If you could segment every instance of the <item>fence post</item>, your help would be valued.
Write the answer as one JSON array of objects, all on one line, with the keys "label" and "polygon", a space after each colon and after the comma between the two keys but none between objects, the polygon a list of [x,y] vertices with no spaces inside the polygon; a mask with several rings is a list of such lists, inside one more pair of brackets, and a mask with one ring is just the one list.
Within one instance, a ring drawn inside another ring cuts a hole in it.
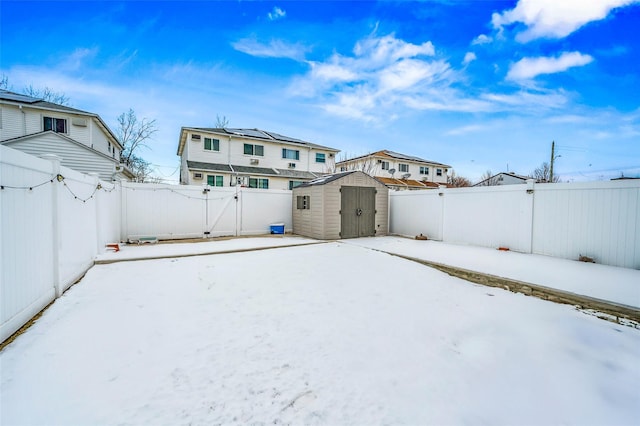
[{"label": "fence post", "polygon": [[60,249],[61,239],[59,221],[60,210],[59,207],[59,189],[60,181],[58,177],[60,174],[60,168],[62,157],[52,154],[45,154],[39,157],[51,161],[52,170],[52,174],[54,177],[54,183],[51,190],[52,198],[52,234],[53,278],[53,286],[57,297],[62,296],[62,289],[60,283]]},{"label": "fence post", "polygon": [[445,243],[445,237],[444,233],[445,227],[445,219],[446,215],[445,206],[445,195],[446,185],[439,185],[438,189],[438,193],[440,201],[441,206],[440,235],[440,240]]},{"label": "fence post", "polygon": [[[101,246],[101,242],[103,241],[102,236],[103,230],[101,226],[102,224],[100,208],[100,203],[98,199],[100,195],[99,191],[96,191],[94,199],[95,213],[95,223],[96,245],[96,253],[101,254],[104,250],[104,246]],[[97,187],[100,181],[98,172],[91,172],[87,175],[94,177],[94,187]]]},{"label": "fence post", "polygon": [[528,179],[526,182],[527,188],[526,192],[530,200],[529,204],[530,214],[530,231],[528,236],[529,238],[529,253],[533,253],[534,231],[534,215],[535,185],[535,179]]}]

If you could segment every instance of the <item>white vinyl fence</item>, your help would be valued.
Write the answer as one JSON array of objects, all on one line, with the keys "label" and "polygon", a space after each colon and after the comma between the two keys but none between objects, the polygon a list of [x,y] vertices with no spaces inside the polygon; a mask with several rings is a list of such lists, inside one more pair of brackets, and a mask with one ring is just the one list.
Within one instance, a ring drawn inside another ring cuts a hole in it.
[{"label": "white vinyl fence", "polygon": [[91,267],[97,254],[104,252],[106,244],[144,237],[171,239],[268,234],[272,223],[283,223],[288,232],[292,227],[292,196],[290,191],[235,188],[140,184],[127,182],[102,182],[95,176],[86,175],[61,166],[59,157],[38,158],[4,146],[0,146],[0,271],[0,342],[7,338],[49,303],[59,296]]},{"label": "white vinyl fence", "polygon": [[442,189],[437,190],[394,192],[390,194],[390,232],[411,237],[421,234],[438,241],[489,247],[505,247],[515,251],[548,255],[570,259],[578,259],[580,255],[590,257],[602,264],[640,269],[640,180],[619,180],[615,181],[578,183],[535,184],[531,181],[524,185]]},{"label": "white vinyl fence", "polygon": [[199,238],[223,236],[258,235],[270,233],[270,224],[283,223],[287,232],[292,230],[292,198],[291,191],[283,190],[269,190],[234,187],[183,186],[159,184],[141,184],[122,181],[122,228],[121,239],[125,241],[142,237],[156,237],[160,239]]},{"label": "white vinyl fence", "polygon": [[4,146],[0,146],[0,243],[0,342],[8,337],[85,273],[106,242],[119,240],[119,212],[113,219],[112,212],[119,211],[119,200],[115,195],[114,185],[101,182],[94,176],[89,176],[60,166],[59,158],[52,156],[48,159],[38,158]]},{"label": "white vinyl fence", "polygon": [[[107,243],[147,237],[173,239],[268,234],[273,223],[284,223],[286,232],[292,229],[292,196],[290,191],[241,188],[102,182],[95,176],[89,176],[61,166],[58,157],[38,158],[0,145],[0,342],[8,337],[86,272]],[[582,255],[594,258],[598,263],[640,269],[640,181],[618,181],[575,184],[535,184],[489,187],[390,192],[390,232],[407,236],[425,235],[435,240],[489,247],[507,247],[512,250],[575,259]]]}]

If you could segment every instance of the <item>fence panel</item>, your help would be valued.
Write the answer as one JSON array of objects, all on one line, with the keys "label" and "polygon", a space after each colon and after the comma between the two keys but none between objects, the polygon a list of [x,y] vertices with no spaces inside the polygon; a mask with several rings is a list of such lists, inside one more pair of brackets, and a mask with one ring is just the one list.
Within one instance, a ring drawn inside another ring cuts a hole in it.
[{"label": "fence panel", "polygon": [[205,197],[202,186],[174,186],[162,184],[147,184],[127,182],[122,182],[122,231],[121,236],[123,240],[142,237],[153,236],[163,239],[198,238],[203,236],[205,217]]},{"label": "fence panel", "polygon": [[590,257],[603,264],[640,269],[640,181],[619,181],[561,184],[536,184],[533,229],[533,252],[536,253],[572,259],[576,259],[581,255]]},{"label": "fence panel", "polygon": [[53,187],[58,182],[54,180],[53,163],[0,145],[0,181],[4,188],[0,192],[0,342],[8,337],[55,298],[55,292],[52,275],[54,269],[52,253],[53,249],[53,230],[52,226],[53,208]]},{"label": "fence panel", "polygon": [[121,183],[105,182],[100,182],[101,189],[96,194],[97,209],[96,213],[97,219],[96,218],[98,237],[98,252],[103,252],[106,244],[120,242],[121,226],[121,213],[122,209],[121,202]]},{"label": "fence panel", "polygon": [[292,227],[292,192],[288,190],[269,190],[242,188],[240,196],[241,208],[241,212],[239,226],[239,235],[256,235],[270,233],[270,224],[277,223],[284,223],[286,231],[291,231]]},{"label": "fence panel", "polygon": [[389,213],[390,217],[390,221],[389,226],[392,233],[412,237],[421,234],[435,240],[442,240],[442,223],[443,207],[444,197],[439,195],[442,192],[438,190],[426,190],[424,191],[390,191]]},{"label": "fence panel", "polygon": [[98,251],[97,203],[96,198],[99,179],[95,176],[90,176],[61,166],[60,173],[64,176],[64,180],[58,188],[58,223],[60,279],[60,286],[62,290],[67,288],[80,277],[93,265],[93,261]]},{"label": "fence panel", "polygon": [[533,195],[527,193],[528,185],[507,185],[503,186],[447,189],[444,194],[443,241],[461,244],[467,244],[485,247],[507,247],[514,251],[525,252],[531,252],[531,220]]}]

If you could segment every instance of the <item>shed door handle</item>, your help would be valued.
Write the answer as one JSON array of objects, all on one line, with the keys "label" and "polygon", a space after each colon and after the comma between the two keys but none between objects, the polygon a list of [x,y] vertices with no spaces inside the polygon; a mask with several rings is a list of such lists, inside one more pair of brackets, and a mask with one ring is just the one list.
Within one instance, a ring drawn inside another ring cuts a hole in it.
[{"label": "shed door handle", "polygon": [[356,214],[357,216],[361,216],[362,214],[362,209],[358,208],[356,210]]}]

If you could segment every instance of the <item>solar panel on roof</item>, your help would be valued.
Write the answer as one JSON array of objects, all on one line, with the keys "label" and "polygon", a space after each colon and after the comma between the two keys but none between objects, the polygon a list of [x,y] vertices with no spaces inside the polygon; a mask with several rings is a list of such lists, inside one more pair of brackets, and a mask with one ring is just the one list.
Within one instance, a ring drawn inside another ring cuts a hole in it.
[{"label": "solar panel on roof", "polygon": [[268,134],[273,138],[278,140],[291,142],[298,143],[305,143],[304,141],[294,138],[282,135],[277,133],[271,132],[264,132]]},{"label": "solar panel on roof", "polygon": [[4,91],[0,91],[0,99],[9,100],[20,102],[29,103],[34,103],[39,101],[41,100],[30,96],[18,94],[11,92]]},{"label": "solar panel on roof", "polygon": [[246,136],[265,139],[269,139],[269,136],[262,132],[262,131],[255,129],[226,129],[228,130],[235,134],[242,136]]}]

